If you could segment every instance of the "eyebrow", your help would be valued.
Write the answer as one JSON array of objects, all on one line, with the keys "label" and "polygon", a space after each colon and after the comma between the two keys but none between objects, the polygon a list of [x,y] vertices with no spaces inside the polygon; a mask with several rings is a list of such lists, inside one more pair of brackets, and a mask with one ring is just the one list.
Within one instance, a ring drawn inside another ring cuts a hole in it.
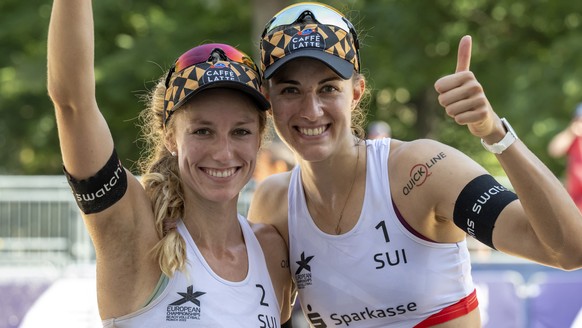
[{"label": "eyebrow", "polygon": [[[325,78],[318,82],[318,84],[324,84],[328,82],[334,81],[343,80],[341,77],[337,76],[330,76],[332,77]],[[300,85],[300,84],[297,80],[287,79],[282,79],[280,80],[275,80],[276,83],[282,83],[296,85]]]},{"label": "eyebrow", "polygon": [[337,81],[342,81],[343,79],[341,77],[337,76],[333,76],[328,78],[327,78],[320,81],[319,84],[323,84],[328,82]]},{"label": "eyebrow", "polygon": [[[259,120],[252,115],[244,115],[241,119],[235,122],[235,125],[240,126],[238,125],[243,125],[253,123]],[[206,119],[196,118],[194,118],[190,120],[190,123],[199,124],[199,125],[208,126],[213,126],[217,123]]]}]

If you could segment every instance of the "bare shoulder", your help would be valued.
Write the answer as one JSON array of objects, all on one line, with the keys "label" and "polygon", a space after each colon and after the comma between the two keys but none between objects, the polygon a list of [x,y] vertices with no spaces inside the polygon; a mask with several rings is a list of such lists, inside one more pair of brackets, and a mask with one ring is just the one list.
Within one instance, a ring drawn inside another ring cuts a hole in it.
[{"label": "bare shoulder", "polygon": [[413,160],[425,157],[430,153],[451,152],[456,152],[463,154],[456,149],[436,140],[426,139],[418,139],[410,141],[403,141],[395,139],[392,139],[391,144],[390,157],[400,160],[412,159]]},{"label": "bare shoulder", "polygon": [[284,194],[286,197],[291,176],[291,172],[283,172],[281,173],[273,174],[261,182],[257,188],[254,198],[259,197],[265,200],[271,200],[276,199],[280,197]]},{"label": "bare shoulder", "polygon": [[259,241],[260,244],[272,250],[276,248],[285,247],[284,251],[286,252],[286,247],[283,239],[281,235],[278,231],[273,225],[265,223],[255,223],[249,222],[255,235]]},{"label": "bare shoulder", "polygon": [[475,171],[481,171],[483,170],[479,164],[462,152],[452,147],[441,142],[429,139],[417,139],[417,140],[406,142],[398,140],[393,140],[391,144],[390,158],[389,162],[391,166],[389,171],[394,172],[402,171],[408,174],[416,169],[423,170],[428,174],[437,173],[447,179],[452,174],[458,175],[466,172],[468,175],[473,176]]},{"label": "bare shoulder", "polygon": [[249,221],[256,223],[265,223],[272,224],[286,240],[287,238],[287,231],[288,189],[291,173],[285,172],[283,173],[275,174],[269,177],[259,184],[253,195],[248,215]]}]

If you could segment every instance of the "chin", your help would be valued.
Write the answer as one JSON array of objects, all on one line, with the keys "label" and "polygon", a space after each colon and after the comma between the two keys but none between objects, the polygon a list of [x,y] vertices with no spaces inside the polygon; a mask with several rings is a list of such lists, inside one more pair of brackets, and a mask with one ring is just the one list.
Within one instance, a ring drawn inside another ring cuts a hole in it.
[{"label": "chin", "polygon": [[220,204],[222,203],[227,204],[230,202],[237,202],[238,193],[234,194],[218,194],[208,195],[204,197],[207,201]]},{"label": "chin", "polygon": [[310,161],[315,162],[324,160],[328,158],[330,154],[330,153],[326,147],[307,146],[309,147],[304,147],[304,149],[298,151],[299,154],[302,159],[306,161]]}]

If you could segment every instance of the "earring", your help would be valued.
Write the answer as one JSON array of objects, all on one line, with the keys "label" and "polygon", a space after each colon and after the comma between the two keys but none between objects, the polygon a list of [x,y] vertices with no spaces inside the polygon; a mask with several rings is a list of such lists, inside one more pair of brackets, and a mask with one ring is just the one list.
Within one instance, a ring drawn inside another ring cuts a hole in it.
[{"label": "earring", "polygon": [[173,151],[172,150],[171,155],[174,157],[178,156],[177,155],[177,153]]}]

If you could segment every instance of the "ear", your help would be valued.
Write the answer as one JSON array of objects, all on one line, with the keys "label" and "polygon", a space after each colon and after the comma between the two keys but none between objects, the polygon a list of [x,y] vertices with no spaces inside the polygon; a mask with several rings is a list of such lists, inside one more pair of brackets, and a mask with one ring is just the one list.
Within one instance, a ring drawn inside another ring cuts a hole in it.
[{"label": "ear", "polygon": [[353,82],[353,94],[352,109],[356,107],[359,102],[361,101],[363,96],[365,92],[366,84],[365,80],[362,75],[352,80]]},{"label": "ear", "polygon": [[167,131],[164,135],[164,144],[167,150],[168,150],[174,157],[177,152],[177,147],[176,142],[173,131]]}]

